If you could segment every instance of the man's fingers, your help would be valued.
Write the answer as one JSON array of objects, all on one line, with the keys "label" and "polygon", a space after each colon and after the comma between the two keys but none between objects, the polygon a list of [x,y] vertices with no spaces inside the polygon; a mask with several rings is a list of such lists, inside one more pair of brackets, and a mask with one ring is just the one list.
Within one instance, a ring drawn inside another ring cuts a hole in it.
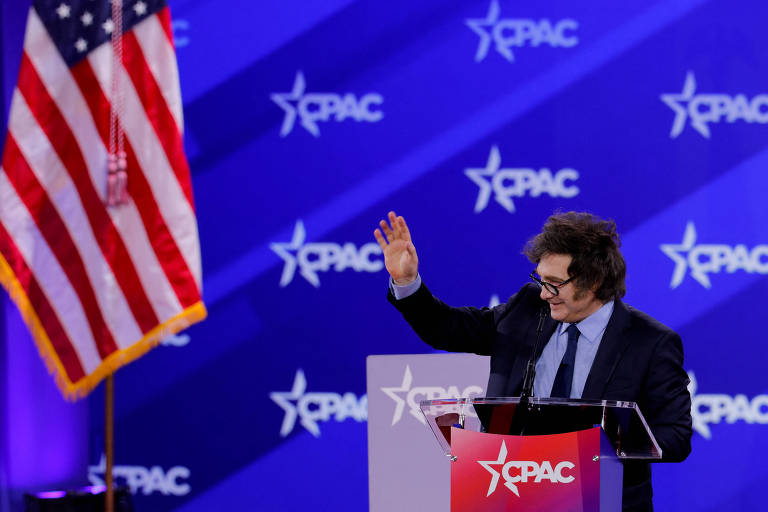
[{"label": "man's fingers", "polygon": [[[381,246],[383,241],[382,248],[396,240],[403,239],[401,240],[410,241],[410,233],[403,217],[401,216],[397,216],[394,211],[390,211],[387,216],[389,221],[381,219],[379,223],[380,231],[376,230],[375,235],[377,240]],[[381,235],[383,240],[378,240]],[[380,235],[376,235],[377,231]]]},{"label": "man's fingers", "polygon": [[387,248],[387,243],[379,229],[374,230],[374,236],[379,245],[383,251]]},{"label": "man's fingers", "polygon": [[396,215],[394,211],[390,211],[388,214],[389,223],[391,226],[393,234],[395,238],[401,238],[401,232],[399,224]]},{"label": "man's fingers", "polygon": [[391,243],[393,240],[393,235],[392,231],[389,226],[385,220],[381,220],[379,223],[379,227],[380,225],[382,231],[386,237],[388,242]]},{"label": "man's fingers", "polygon": [[411,236],[409,230],[403,216],[397,216],[397,222],[401,235],[406,241],[411,241]]}]

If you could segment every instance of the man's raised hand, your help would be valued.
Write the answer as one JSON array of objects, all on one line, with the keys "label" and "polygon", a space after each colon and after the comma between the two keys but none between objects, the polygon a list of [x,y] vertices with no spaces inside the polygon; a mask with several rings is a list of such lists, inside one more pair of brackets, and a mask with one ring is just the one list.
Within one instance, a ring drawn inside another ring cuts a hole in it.
[{"label": "man's raised hand", "polygon": [[402,216],[396,216],[395,211],[390,211],[388,215],[389,224],[385,219],[379,222],[380,229],[374,230],[374,235],[383,252],[386,268],[396,285],[405,285],[414,281],[418,274],[418,259],[407,224]]}]

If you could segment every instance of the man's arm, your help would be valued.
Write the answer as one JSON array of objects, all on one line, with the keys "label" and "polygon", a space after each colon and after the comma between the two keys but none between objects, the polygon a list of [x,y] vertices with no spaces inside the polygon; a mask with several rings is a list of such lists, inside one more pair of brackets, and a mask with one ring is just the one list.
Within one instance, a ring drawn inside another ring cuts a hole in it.
[{"label": "man's arm", "polygon": [[[420,279],[418,271],[418,259],[409,229],[403,217],[389,211],[388,220],[382,220],[378,223],[381,228],[374,231],[374,235],[384,254],[385,266],[391,277],[391,284],[388,296],[390,301],[402,314],[422,340],[435,348],[458,352],[472,352],[490,356],[496,335],[496,326],[505,313],[522,293],[516,294],[508,303],[492,309],[486,308],[454,308],[447,305],[432,295],[423,283],[417,284]],[[393,287],[398,287],[397,298],[394,293]]]},{"label": "man's arm", "polygon": [[669,331],[659,341],[648,372],[643,400],[644,406],[643,412],[662,450],[663,462],[679,462],[685,459],[691,451],[692,423],[691,414],[691,398],[687,387],[689,380],[683,368],[683,351],[681,339],[676,333]]},{"label": "man's arm", "polygon": [[423,282],[416,292],[400,300],[396,299],[390,288],[388,299],[400,312],[421,339],[434,348],[455,352],[471,352],[483,355],[491,355],[496,332],[496,321],[501,310],[510,304],[506,304],[493,309],[466,307],[455,308],[447,305],[432,295]]}]

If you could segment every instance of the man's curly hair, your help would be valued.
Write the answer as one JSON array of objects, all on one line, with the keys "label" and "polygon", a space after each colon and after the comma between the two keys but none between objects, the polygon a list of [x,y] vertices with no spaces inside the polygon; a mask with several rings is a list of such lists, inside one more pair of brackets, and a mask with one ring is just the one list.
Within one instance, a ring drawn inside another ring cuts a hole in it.
[{"label": "man's curly hair", "polygon": [[524,247],[523,252],[531,262],[538,264],[543,256],[549,254],[565,254],[573,257],[568,269],[569,276],[576,276],[574,282],[577,290],[584,291],[594,288],[595,297],[603,302],[624,297],[626,290],[625,284],[626,268],[625,261],[619,249],[621,243],[614,220],[605,220],[589,213],[569,211],[564,213],[556,211],[543,226],[542,232],[530,239]]}]

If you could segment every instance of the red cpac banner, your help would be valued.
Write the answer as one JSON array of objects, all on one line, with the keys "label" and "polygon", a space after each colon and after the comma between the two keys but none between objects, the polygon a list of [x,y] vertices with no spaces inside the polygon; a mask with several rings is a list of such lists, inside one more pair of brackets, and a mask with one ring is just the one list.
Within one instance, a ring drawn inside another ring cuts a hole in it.
[{"label": "red cpac banner", "polygon": [[[596,428],[555,435],[521,436],[480,433],[456,428],[451,429],[452,455],[456,457],[451,466],[451,512],[510,511],[538,511],[549,510],[583,512],[600,510],[601,452],[601,429]],[[621,463],[611,460],[612,470]],[[608,440],[603,440],[603,452],[605,455],[605,444]],[[603,464],[609,462],[603,457]]]}]

